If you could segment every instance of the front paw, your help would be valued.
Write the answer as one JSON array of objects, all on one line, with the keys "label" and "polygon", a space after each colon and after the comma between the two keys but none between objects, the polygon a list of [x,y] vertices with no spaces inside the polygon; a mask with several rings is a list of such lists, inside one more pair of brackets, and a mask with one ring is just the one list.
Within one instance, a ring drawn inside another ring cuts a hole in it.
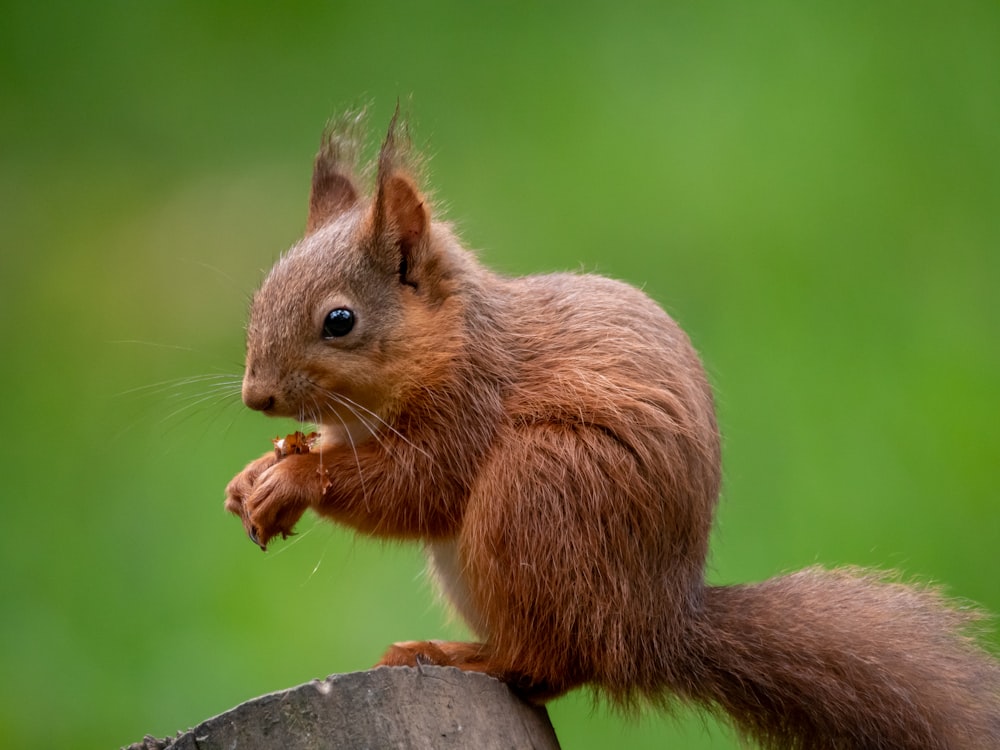
[{"label": "front paw", "polygon": [[288,536],[306,509],[321,498],[322,492],[316,454],[291,455],[277,460],[273,454],[264,456],[251,464],[231,482],[227,490],[226,509],[240,517],[250,539],[265,550],[269,541],[279,535],[284,539]]},{"label": "front paw", "polygon": [[290,457],[269,469],[263,474],[244,503],[246,514],[245,526],[249,537],[264,550],[271,539],[279,535],[284,539],[291,534],[295,525],[308,507],[319,499],[319,483],[308,476],[303,477],[301,472],[295,470]]},{"label": "front paw", "polygon": [[271,451],[247,465],[244,469],[231,480],[226,488],[225,509],[243,519],[246,517],[245,500],[252,492],[255,485],[262,474],[276,464],[279,459],[275,452]]}]

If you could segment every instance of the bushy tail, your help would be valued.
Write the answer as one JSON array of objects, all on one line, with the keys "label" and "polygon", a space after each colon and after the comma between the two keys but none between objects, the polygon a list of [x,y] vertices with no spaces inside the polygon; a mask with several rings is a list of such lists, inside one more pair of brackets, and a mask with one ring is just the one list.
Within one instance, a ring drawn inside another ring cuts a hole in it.
[{"label": "bushy tail", "polygon": [[681,689],[698,703],[725,711],[737,727],[768,748],[882,748],[905,749],[1000,748],[1000,664],[976,644],[974,629],[979,617],[976,611],[954,605],[933,589],[907,586],[879,574],[852,569],[829,571],[813,568],[758,584],[707,588],[702,617],[690,637],[690,683]]}]

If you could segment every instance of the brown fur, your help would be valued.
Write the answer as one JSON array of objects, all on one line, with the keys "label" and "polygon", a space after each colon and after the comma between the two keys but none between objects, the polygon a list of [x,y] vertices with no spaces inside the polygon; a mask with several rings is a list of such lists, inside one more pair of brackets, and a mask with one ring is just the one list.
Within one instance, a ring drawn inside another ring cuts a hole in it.
[{"label": "brown fur", "polygon": [[[702,577],[720,480],[720,450],[712,397],[700,361],[684,333],[655,303],[631,286],[595,276],[562,274],[509,280],[484,269],[432,215],[418,188],[394,120],[380,154],[374,199],[364,200],[355,176],[353,127],[332,129],[317,158],[306,237],[278,262],[254,298],[249,323],[244,399],[254,409],[322,424],[322,450],[277,459],[271,453],[249,465],[228,487],[226,503],[260,545],[289,532],[307,508],[375,537],[424,540],[449,596],[483,643],[400,643],[382,659],[386,664],[442,663],[494,674],[540,700],[588,683],[623,706],[678,698],[725,712],[737,727],[769,748],[983,748],[1000,746],[1000,668],[969,635],[975,614],[955,608],[933,590],[905,586],[864,571],[811,569],[755,585],[709,588]],[[323,339],[323,317],[340,306],[357,313],[356,328],[343,338]]]}]

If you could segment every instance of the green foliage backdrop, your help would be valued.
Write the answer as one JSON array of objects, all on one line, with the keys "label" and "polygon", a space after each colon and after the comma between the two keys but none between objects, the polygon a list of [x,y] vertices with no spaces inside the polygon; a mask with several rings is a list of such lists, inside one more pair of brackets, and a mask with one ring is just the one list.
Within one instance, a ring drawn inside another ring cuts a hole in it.
[{"label": "green foliage backdrop", "polygon": [[[295,240],[303,225],[311,158],[328,115],[370,99],[376,139],[399,97],[412,114],[416,143],[426,152],[438,213],[450,217],[487,262],[511,273],[583,268],[631,280],[658,299],[690,330],[715,382],[726,443],[726,483],[709,573],[714,582],[754,580],[816,562],[900,568],[1000,613],[997,420],[1000,415],[1000,6],[993,2],[829,3],[433,3],[21,2],[5,3],[0,31],[0,393],[3,397],[0,496],[5,532],[0,551],[0,745],[7,747],[114,747],[151,733],[168,734],[252,696],[334,672],[366,668],[391,640],[457,635],[422,577],[419,549],[371,542],[306,518],[301,536],[262,556],[221,508],[227,479],[289,427],[246,412],[237,398],[246,299],[276,255]],[[688,713],[627,722],[576,694],[550,708],[564,747],[737,747],[727,730]]]}]

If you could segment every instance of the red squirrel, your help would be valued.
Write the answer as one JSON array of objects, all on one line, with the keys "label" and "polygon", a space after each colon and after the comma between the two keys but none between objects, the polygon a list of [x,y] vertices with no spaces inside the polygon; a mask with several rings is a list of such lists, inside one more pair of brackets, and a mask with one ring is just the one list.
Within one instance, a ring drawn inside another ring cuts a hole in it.
[{"label": "red squirrel", "polygon": [[934,589],[904,585],[873,571],[811,568],[756,584],[710,587],[704,577],[709,535],[720,486],[720,441],[710,388],[698,355],[680,327],[648,296],[624,283],[593,275],[561,274],[508,278],[486,270],[433,213],[419,185],[408,139],[394,116],[378,157],[372,196],[364,195],[360,178],[361,117],[346,116],[326,130],[314,167],[305,236],[279,259],[251,301],[242,399],[251,409],[318,425],[317,444],[298,453],[271,452],[249,464],[227,487],[226,505],[260,547],[289,534],[306,509],[374,537],[421,541],[443,592],[481,642],[398,642],[381,658],[384,665],[445,664],[494,675],[537,702],[587,684],[623,708],[680,701],[720,713],[761,746],[777,748],[1000,748],[1000,664],[975,642],[976,612],[950,604]]}]

